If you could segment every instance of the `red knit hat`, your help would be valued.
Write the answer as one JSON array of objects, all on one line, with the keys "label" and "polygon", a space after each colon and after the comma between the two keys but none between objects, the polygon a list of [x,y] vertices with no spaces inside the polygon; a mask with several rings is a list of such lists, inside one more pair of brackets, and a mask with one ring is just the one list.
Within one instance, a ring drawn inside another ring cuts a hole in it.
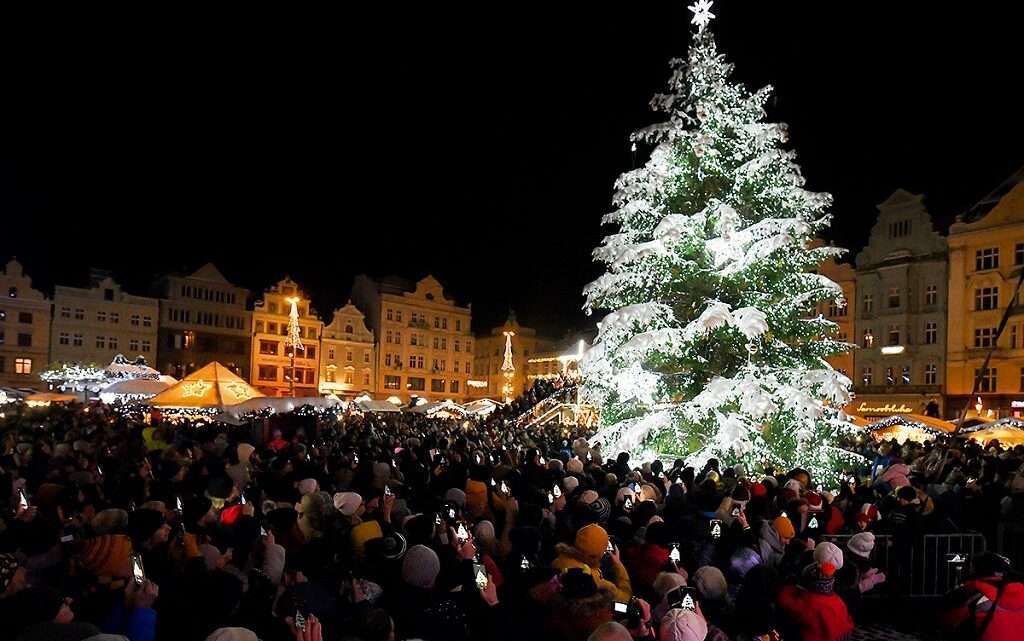
[{"label": "red knit hat", "polygon": [[761,483],[757,483],[750,486],[750,492],[753,497],[762,497],[767,495],[767,489],[765,485]]},{"label": "red knit hat", "polygon": [[820,512],[823,508],[823,500],[821,496],[815,492],[807,492],[803,497],[807,503],[810,511],[815,512]]}]

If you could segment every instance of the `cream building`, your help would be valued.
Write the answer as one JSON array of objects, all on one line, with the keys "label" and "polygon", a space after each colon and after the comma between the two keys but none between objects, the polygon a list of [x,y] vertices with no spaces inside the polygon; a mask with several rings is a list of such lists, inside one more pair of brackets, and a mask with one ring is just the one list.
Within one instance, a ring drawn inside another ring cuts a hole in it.
[{"label": "cream building", "polygon": [[50,302],[43,293],[33,288],[30,277],[24,274],[22,265],[12,257],[0,274],[0,344],[0,386],[17,388],[21,387],[44,388],[38,374],[47,368],[48,361],[51,309]]},{"label": "cream building", "polygon": [[[320,367],[320,337],[323,325],[316,312],[311,306],[309,298],[302,293],[295,282],[287,277],[265,292],[262,299],[255,302],[253,316],[251,384],[268,396],[292,396],[292,365],[294,361],[294,397],[314,397],[319,395],[318,378]],[[298,315],[299,332],[304,349],[296,350],[293,358],[292,350],[287,341],[292,299],[296,300]]]},{"label": "cream building", "polygon": [[56,285],[53,304],[53,320],[50,339],[50,358],[51,362],[93,363],[103,367],[110,363],[117,354],[124,354],[131,360],[141,355],[151,364],[155,364],[158,334],[159,304],[158,299],[132,295],[124,292],[118,283],[108,276],[95,274],[89,289]]},{"label": "cream building", "polygon": [[393,277],[377,280],[361,274],[354,281],[351,300],[365,315],[367,325],[373,333],[377,348],[375,393],[378,398],[396,397],[406,403],[414,396],[431,401],[449,399],[461,402],[467,398],[467,382],[471,377],[474,343],[471,331],[471,305],[461,306],[445,294],[441,282],[429,275],[414,284],[404,279]]},{"label": "cream building", "polygon": [[[991,409],[996,416],[1024,415],[1024,309],[1015,293],[1024,263],[1024,167],[973,208],[952,225],[949,236],[949,301],[946,387],[949,417],[957,416],[967,404],[973,410],[980,395],[985,415]],[[998,327],[1009,306],[1010,312],[1007,325],[997,340]],[[996,346],[988,368],[981,370],[984,360],[992,346]],[[977,377],[977,392],[972,394]]]},{"label": "cream building", "polygon": [[323,395],[334,394],[347,400],[368,393],[372,398],[376,391],[376,358],[373,333],[366,327],[364,315],[350,302],[343,307],[335,311],[331,322],[323,327],[321,338],[320,373],[319,392]]},{"label": "cream building", "polygon": [[853,378],[855,398],[846,410],[868,417],[905,413],[941,412],[945,359],[947,303],[946,297],[947,267],[946,240],[934,230],[921,196],[899,189],[878,207],[879,214],[866,247],[856,256],[856,289],[855,332],[859,346],[854,355],[855,370]]}]

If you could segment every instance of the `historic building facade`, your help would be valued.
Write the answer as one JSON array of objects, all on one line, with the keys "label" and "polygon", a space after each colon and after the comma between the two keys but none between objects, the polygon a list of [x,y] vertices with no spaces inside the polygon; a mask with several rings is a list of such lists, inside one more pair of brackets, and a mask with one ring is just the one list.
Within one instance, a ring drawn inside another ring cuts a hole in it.
[{"label": "historic building facade", "polygon": [[[268,396],[314,397],[319,395],[318,385],[320,369],[320,338],[323,324],[315,310],[311,307],[310,300],[291,279],[287,277],[264,292],[262,299],[255,302],[253,311],[251,384]],[[293,350],[288,338],[290,314],[293,302],[297,310],[299,334],[303,349]]]},{"label": "historic building facade", "polygon": [[248,378],[250,370],[251,314],[247,309],[248,290],[230,283],[211,262],[188,275],[168,274],[156,280],[155,291],[160,299],[160,319],[158,328],[157,369],[179,379],[212,361],[219,362],[243,378]]},{"label": "historic building facade", "polygon": [[365,394],[373,397],[376,392],[376,357],[373,333],[366,327],[364,315],[350,302],[343,307],[335,310],[331,322],[323,327],[321,338],[319,390],[322,395],[334,394],[347,400]]},{"label": "historic building facade", "polygon": [[856,397],[847,409],[866,417],[887,416],[896,413],[941,413],[945,370],[947,303],[947,242],[934,228],[921,196],[899,189],[878,207],[879,214],[867,245],[856,257],[856,297],[855,339],[860,348],[855,351],[852,376]]},{"label": "historic building facade", "polygon": [[[980,396],[983,415],[1003,416],[1024,414],[1024,308],[1015,294],[1024,264],[1024,169],[1021,169],[951,226],[949,237],[949,302],[947,354],[947,392],[950,408],[946,415],[952,417],[968,405],[973,411]],[[998,326],[1009,308],[1008,322],[997,341]],[[994,348],[988,368],[983,368],[986,355]]]},{"label": "historic building facade", "polygon": [[461,402],[467,398],[467,382],[471,377],[474,343],[471,327],[471,305],[462,306],[445,294],[441,282],[429,275],[414,284],[401,278],[374,279],[361,274],[354,281],[351,300],[364,314],[377,346],[376,382],[375,389],[377,398],[396,397],[406,403],[412,397],[424,398],[430,401],[450,399]]},{"label": "historic building facade", "polygon": [[67,362],[105,366],[119,353],[133,359],[141,355],[152,365],[156,363],[159,314],[159,303],[157,299],[128,294],[108,275],[94,274],[90,288],[81,288],[57,285],[54,292],[52,329],[50,336],[50,360],[54,362]]},{"label": "historic building facade", "polygon": [[0,273],[0,386],[17,388],[22,387],[44,389],[38,375],[47,368],[51,317],[51,303],[43,293],[33,288],[31,278],[24,273],[22,265],[12,257]]},{"label": "historic building facade", "polygon": [[[834,301],[826,301],[818,304],[817,313],[837,324],[836,337],[838,341],[848,342],[854,340],[854,315],[852,308],[856,300],[856,273],[852,265],[838,262],[834,259],[830,259],[821,264],[818,271],[841,287],[846,304],[841,304]],[[854,380],[854,354],[852,349],[847,352],[835,355],[827,359],[833,368]]]},{"label": "historic building facade", "polygon": [[469,393],[474,398],[484,397],[503,401],[507,398],[516,398],[529,388],[532,382],[528,375],[530,360],[550,347],[551,341],[537,336],[535,329],[520,325],[512,311],[503,325],[493,328],[486,334],[476,336]]}]

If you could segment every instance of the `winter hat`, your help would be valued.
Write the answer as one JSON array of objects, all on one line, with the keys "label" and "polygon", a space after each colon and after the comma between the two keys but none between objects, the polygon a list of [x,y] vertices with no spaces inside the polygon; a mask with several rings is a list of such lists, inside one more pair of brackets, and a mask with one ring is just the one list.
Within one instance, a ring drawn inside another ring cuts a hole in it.
[{"label": "winter hat", "polygon": [[790,479],[784,484],[783,488],[795,492],[798,496],[803,489],[803,485],[796,479]]},{"label": "winter hat", "polygon": [[764,484],[766,488],[770,486],[773,488],[778,488],[778,480],[773,476],[768,475],[761,480],[761,484]]},{"label": "winter hat", "polygon": [[877,507],[870,503],[865,503],[861,509],[857,516],[857,521],[862,524],[866,525],[878,520],[880,519]]},{"label": "winter hat", "polygon": [[784,516],[780,516],[772,521],[772,527],[774,528],[781,538],[792,539],[795,535],[795,530],[793,525],[789,518]]},{"label": "winter hat", "polygon": [[128,577],[131,571],[129,560],[133,550],[131,539],[125,535],[116,534],[114,535],[106,535],[86,540],[79,556],[81,566],[89,572],[97,576]]},{"label": "winter hat", "polygon": [[224,627],[216,630],[207,637],[206,641],[259,641],[257,635],[253,632],[246,628],[236,627]]},{"label": "winter hat", "polygon": [[726,596],[728,587],[726,580],[721,570],[713,566],[702,566],[693,574],[694,584],[702,598],[710,600],[720,600]]},{"label": "winter hat", "polygon": [[563,464],[561,460],[557,459],[552,459],[548,461],[548,469],[554,471],[561,472],[563,469]]},{"label": "winter hat", "polygon": [[245,464],[249,463],[252,455],[255,451],[255,447],[248,443],[239,443],[236,448],[237,453],[240,463]]},{"label": "winter hat", "polygon": [[676,588],[686,585],[686,578],[676,572],[660,572],[655,579],[653,583],[653,588],[656,593],[662,597]]},{"label": "winter hat", "polygon": [[842,551],[834,544],[830,542],[822,542],[817,545],[814,551],[813,558],[819,565],[830,564],[837,570],[842,569],[844,559]]},{"label": "winter hat", "polygon": [[737,485],[734,489],[731,495],[733,502],[745,506],[751,497],[751,494],[745,485]]},{"label": "winter hat", "polygon": [[873,550],[875,545],[875,535],[870,532],[860,532],[850,537],[847,543],[848,550],[854,555],[863,559],[867,559]]},{"label": "winter hat", "polygon": [[747,474],[744,464],[738,463],[733,466],[733,470],[734,474],[737,479],[742,479],[746,478]]},{"label": "winter hat", "polygon": [[423,545],[415,545],[409,549],[403,560],[401,573],[403,581],[412,586],[424,589],[432,589],[440,571],[440,561],[434,550]]},{"label": "winter hat", "polygon": [[579,502],[584,505],[588,505],[599,499],[600,495],[596,491],[592,490],[585,490],[580,496]]},{"label": "winter hat", "polygon": [[829,595],[833,593],[835,579],[834,574],[836,569],[831,563],[811,563],[804,568],[801,577],[801,585],[806,589],[811,592],[822,595]]},{"label": "winter hat", "polygon": [[590,524],[580,529],[577,533],[575,539],[575,547],[590,560],[599,560],[606,553],[609,540],[608,534],[600,525],[594,524]]},{"label": "winter hat", "polygon": [[397,532],[393,532],[385,537],[368,540],[365,546],[367,556],[372,559],[377,559],[385,561],[393,561],[400,558],[406,553],[407,547],[407,541],[402,535]]},{"label": "winter hat", "polygon": [[566,494],[571,494],[578,488],[579,484],[579,480],[574,476],[568,476],[563,479],[562,484]]},{"label": "winter hat", "polygon": [[742,546],[735,551],[730,558],[729,563],[729,574],[734,583],[741,583],[749,571],[762,563],[762,559],[758,553],[753,549],[746,546]]},{"label": "winter hat", "polygon": [[301,497],[318,491],[318,484],[315,478],[306,478],[298,483],[298,491]]},{"label": "winter hat", "polygon": [[140,545],[149,540],[165,523],[165,519],[162,513],[155,510],[140,508],[131,514],[128,525],[128,532],[135,544]]},{"label": "winter hat", "polygon": [[751,486],[750,492],[753,497],[763,497],[767,496],[767,487],[762,483],[756,483]]},{"label": "winter hat", "polygon": [[13,578],[19,567],[17,560],[12,554],[5,553],[0,555],[0,593],[5,591]]},{"label": "winter hat", "polygon": [[627,495],[633,503],[637,502],[636,496],[630,487],[626,486],[619,489],[616,494],[615,501],[616,505],[620,505],[624,504]]},{"label": "winter hat", "polygon": [[473,535],[477,540],[486,541],[490,541],[495,539],[495,530],[493,524],[487,520],[481,520],[473,529]]},{"label": "winter hat", "polygon": [[128,524],[129,516],[126,510],[115,508],[109,508],[101,511],[92,518],[91,525],[93,531],[98,535],[108,534],[123,530]]},{"label": "winter hat", "polygon": [[466,495],[463,490],[456,488],[451,488],[446,491],[444,497],[446,502],[450,502],[456,504],[461,510],[466,506]]},{"label": "winter hat", "polygon": [[810,512],[821,512],[824,508],[822,496],[814,492],[808,492],[803,497],[807,504]]},{"label": "winter hat", "polygon": [[584,467],[582,461],[576,458],[572,458],[566,463],[565,468],[566,472],[570,474],[581,474]]},{"label": "winter hat", "polygon": [[704,641],[708,632],[708,625],[704,618],[695,612],[687,609],[676,608],[668,611],[660,623],[658,641]]},{"label": "winter hat", "polygon": [[380,525],[376,520],[371,520],[359,524],[352,528],[350,533],[353,551],[356,557],[360,558],[364,556],[366,544],[371,540],[383,538],[383,533]]},{"label": "winter hat", "polygon": [[483,514],[487,506],[487,487],[482,481],[467,480],[465,488],[465,507],[468,513],[474,517],[478,517]]},{"label": "winter hat", "polygon": [[336,509],[344,516],[352,516],[363,502],[362,496],[354,492],[338,492],[333,497],[333,503]]}]

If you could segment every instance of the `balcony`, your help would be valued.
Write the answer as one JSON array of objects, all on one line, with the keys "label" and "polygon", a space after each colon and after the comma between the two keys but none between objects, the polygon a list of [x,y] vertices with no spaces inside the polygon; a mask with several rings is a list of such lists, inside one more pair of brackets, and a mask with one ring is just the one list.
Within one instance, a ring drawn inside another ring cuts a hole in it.
[{"label": "balcony", "polygon": [[430,327],[427,321],[418,319],[416,320],[410,320],[408,323],[408,327],[413,328],[422,329],[426,330],[431,328]]}]

